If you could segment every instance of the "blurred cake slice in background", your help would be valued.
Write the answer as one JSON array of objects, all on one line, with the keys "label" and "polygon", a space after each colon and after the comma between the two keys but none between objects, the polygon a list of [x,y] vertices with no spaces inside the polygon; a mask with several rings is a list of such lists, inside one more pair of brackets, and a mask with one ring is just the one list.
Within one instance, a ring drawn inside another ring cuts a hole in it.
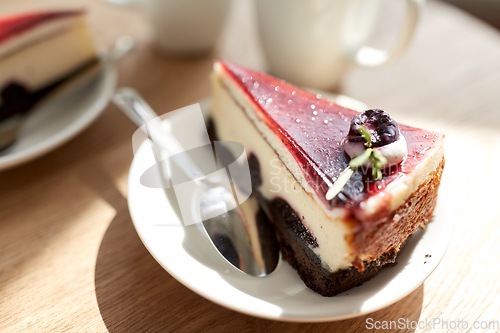
[{"label": "blurred cake slice in background", "polygon": [[39,100],[66,79],[98,61],[95,48],[85,20],[85,12],[81,10],[68,10],[66,11],[49,11],[6,16],[0,18],[0,126],[19,114],[23,114],[33,107]]}]

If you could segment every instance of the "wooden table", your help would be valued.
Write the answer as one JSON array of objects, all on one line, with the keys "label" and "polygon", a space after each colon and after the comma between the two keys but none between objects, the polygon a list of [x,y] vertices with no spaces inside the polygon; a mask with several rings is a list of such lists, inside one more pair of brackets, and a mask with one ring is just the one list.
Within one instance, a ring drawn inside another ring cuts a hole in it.
[{"label": "wooden table", "polygon": [[[34,332],[63,331],[86,332],[165,332],[228,331],[357,332],[365,330],[366,319],[383,320],[424,320],[439,317],[449,321],[460,319],[468,321],[470,326],[476,320],[500,320],[500,266],[497,258],[500,251],[500,197],[499,193],[500,135],[500,33],[446,4],[431,1],[426,8],[426,12],[413,45],[401,61],[384,69],[351,71],[345,80],[343,93],[377,107],[387,109],[400,121],[445,132],[447,162],[443,184],[449,189],[450,215],[454,222],[454,235],[446,255],[441,264],[425,283],[401,301],[377,312],[351,320],[314,324],[283,323],[250,317],[219,306],[197,295],[178,282],[158,265],[142,244],[133,227],[127,207],[127,175],[132,159],[131,137],[136,128],[113,106],[108,106],[101,117],[87,130],[67,144],[46,156],[20,167],[0,173],[0,332]],[[167,58],[156,52],[150,43],[150,30],[143,16],[134,10],[114,7],[95,0],[71,2],[82,4],[89,9],[90,22],[98,44],[109,48],[120,34],[130,34],[138,40],[138,49],[118,64],[119,85],[136,87],[160,114],[193,103],[211,94],[208,78],[214,57],[222,56],[245,65],[262,69],[263,63],[248,0],[236,2],[217,52],[197,59]],[[0,12],[65,5],[68,1],[0,0]],[[418,327],[417,332],[429,331]]]}]

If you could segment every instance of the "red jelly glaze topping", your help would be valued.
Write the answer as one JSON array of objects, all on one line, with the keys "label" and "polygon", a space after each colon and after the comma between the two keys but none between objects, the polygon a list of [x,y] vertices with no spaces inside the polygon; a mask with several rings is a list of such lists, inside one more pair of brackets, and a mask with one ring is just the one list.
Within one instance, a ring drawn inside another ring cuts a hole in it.
[{"label": "red jelly glaze topping", "polygon": [[298,88],[286,82],[260,72],[247,69],[221,60],[220,63],[227,72],[255,103],[256,109],[260,111],[266,123],[286,146],[302,170],[307,181],[327,207],[357,207],[360,202],[381,191],[391,182],[411,172],[442,135],[438,133],[403,125],[398,125],[408,144],[408,155],[402,163],[384,171],[382,180],[376,181],[371,178],[371,171],[358,169],[340,194],[330,202],[325,199],[326,192],[331,184],[348,165],[350,159],[344,151],[343,140],[349,131],[350,121],[359,112],[337,105],[332,101]]},{"label": "red jelly glaze topping", "polygon": [[85,12],[82,10],[69,10],[65,11],[56,11],[38,12],[8,16],[0,18],[0,43],[1,43],[16,35],[24,32],[40,24],[57,18],[80,15]]}]

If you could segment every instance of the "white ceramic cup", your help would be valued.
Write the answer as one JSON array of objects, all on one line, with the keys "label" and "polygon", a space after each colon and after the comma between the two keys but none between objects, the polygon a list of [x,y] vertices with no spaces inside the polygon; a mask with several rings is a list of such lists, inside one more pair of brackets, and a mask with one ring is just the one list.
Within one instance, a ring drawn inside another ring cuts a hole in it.
[{"label": "white ceramic cup", "polygon": [[376,67],[381,66],[399,58],[410,42],[423,7],[425,0],[406,0],[406,11],[403,25],[395,46],[389,51],[372,48],[365,44],[376,24],[381,4],[381,0],[255,0],[260,35],[268,67],[270,73],[298,85],[321,89],[332,90],[338,89],[342,78],[348,68],[352,65],[367,67]]},{"label": "white ceramic cup", "polygon": [[211,50],[214,46],[220,34],[225,22],[230,0],[103,0],[111,3],[121,5],[133,6],[142,10],[151,23],[154,29],[154,42],[159,49],[167,53],[182,55],[193,55],[205,53]]}]

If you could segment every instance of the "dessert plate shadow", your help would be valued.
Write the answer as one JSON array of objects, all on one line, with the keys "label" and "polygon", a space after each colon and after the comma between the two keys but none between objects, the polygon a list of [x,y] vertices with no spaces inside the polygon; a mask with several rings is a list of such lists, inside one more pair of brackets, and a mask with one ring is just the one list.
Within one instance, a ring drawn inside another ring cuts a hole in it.
[{"label": "dessert plate shadow", "polygon": [[107,105],[116,87],[117,75],[114,65],[110,63],[105,65],[96,77],[83,84],[62,93],[55,92],[55,96],[49,96],[26,115],[16,141],[13,146],[0,153],[0,171],[25,163],[53,150],[70,140],[85,129],[97,118]]},{"label": "dessert plate shadow", "polygon": [[[170,189],[154,189],[143,186],[140,181],[142,174],[155,163],[149,142],[143,142],[133,158],[128,181],[128,203],[133,223],[142,241],[151,254],[167,272],[187,287],[202,296],[220,305],[245,314],[268,319],[296,322],[319,322],[346,319],[370,313],[395,303],[409,294],[421,285],[437,266],[445,254],[451,235],[451,221],[447,218],[445,202],[445,182],[440,190],[439,199],[434,218],[425,230],[419,230],[407,240],[397,259],[397,265],[384,268],[380,274],[364,284],[333,297],[323,297],[309,290],[287,262],[281,260],[275,272],[265,277],[258,278],[251,277],[239,271],[227,263],[215,250],[205,235],[197,225],[184,226],[180,217],[174,191]],[[209,100],[200,103],[204,112],[208,112]],[[356,105],[347,105],[358,109],[364,106],[361,102]]]}]

